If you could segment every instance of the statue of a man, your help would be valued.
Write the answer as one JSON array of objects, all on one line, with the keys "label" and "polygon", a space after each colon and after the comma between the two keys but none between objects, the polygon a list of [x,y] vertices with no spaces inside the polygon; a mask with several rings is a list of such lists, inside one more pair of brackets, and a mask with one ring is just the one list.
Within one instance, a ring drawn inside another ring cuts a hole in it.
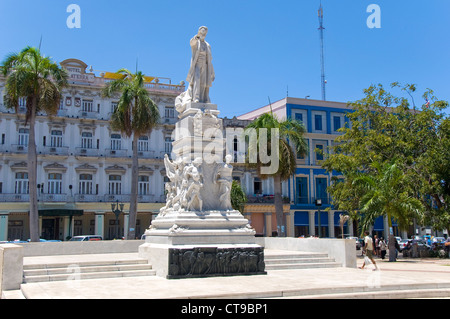
[{"label": "statue of a man", "polygon": [[187,76],[187,80],[190,84],[187,93],[187,99],[195,103],[210,103],[209,92],[209,88],[211,87],[215,77],[214,69],[212,63],[212,58],[210,45],[205,40],[208,30],[206,26],[201,26],[198,31],[197,35],[190,40],[190,44],[192,51],[192,56],[190,68]]}]

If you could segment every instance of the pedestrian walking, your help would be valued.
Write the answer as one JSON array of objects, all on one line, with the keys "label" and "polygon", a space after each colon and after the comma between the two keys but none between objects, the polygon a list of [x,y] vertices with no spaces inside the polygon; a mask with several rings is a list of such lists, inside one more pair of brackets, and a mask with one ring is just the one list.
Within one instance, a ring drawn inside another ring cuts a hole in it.
[{"label": "pedestrian walking", "polygon": [[365,236],[364,240],[365,244],[364,246],[364,250],[366,257],[364,258],[364,262],[361,268],[363,270],[366,265],[366,259],[369,259],[370,262],[372,262],[375,268],[374,270],[378,270],[378,268],[375,261],[373,257],[373,252],[374,248],[373,239],[369,236],[369,232],[367,231],[365,231]]},{"label": "pedestrian walking", "polygon": [[385,259],[386,253],[387,245],[383,237],[381,237],[379,241],[380,252],[382,260],[383,259]]}]

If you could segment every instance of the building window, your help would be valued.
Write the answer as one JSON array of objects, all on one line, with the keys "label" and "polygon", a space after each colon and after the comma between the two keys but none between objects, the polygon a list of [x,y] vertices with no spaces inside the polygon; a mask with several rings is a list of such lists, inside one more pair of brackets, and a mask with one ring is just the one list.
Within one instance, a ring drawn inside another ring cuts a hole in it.
[{"label": "building window", "polygon": [[51,147],[62,147],[63,145],[63,140],[62,131],[58,130],[52,130],[51,133]]},{"label": "building window", "polygon": [[303,122],[303,114],[301,113],[295,113],[295,120],[300,121],[298,122]]},{"label": "building window", "polygon": [[52,173],[48,174],[48,193],[51,194],[61,194],[62,192],[62,174],[58,173]]},{"label": "building window", "polygon": [[262,193],[262,182],[260,178],[255,177],[254,180],[254,194],[257,195],[261,195]]},{"label": "building window", "polygon": [[79,177],[79,188],[78,193],[81,194],[85,195],[89,195],[93,194],[93,182],[92,184],[93,176],[90,174],[80,174]]},{"label": "building window", "polygon": [[170,155],[172,151],[172,139],[170,137],[166,137],[165,140],[165,153]]},{"label": "building window", "polygon": [[118,102],[111,102],[111,113],[114,113],[116,110],[118,106]]},{"label": "building window", "polygon": [[141,195],[149,195],[149,176],[141,175],[143,176],[139,176],[138,181],[138,194]]},{"label": "building window", "polygon": [[93,101],[91,100],[83,100],[82,103],[82,111],[85,112],[93,112]]},{"label": "building window", "polygon": [[120,195],[121,193],[121,176],[119,175],[109,175],[109,195]]},{"label": "building window", "polygon": [[316,152],[316,161],[322,161],[324,158],[323,152],[324,148],[324,146],[320,144],[317,144],[316,147],[316,149],[318,149]]},{"label": "building window", "polygon": [[321,131],[323,130],[322,123],[322,115],[318,114],[314,115],[315,126],[315,130],[317,131]]},{"label": "building window", "polygon": [[149,140],[148,136],[140,136],[138,142],[138,151],[141,152],[148,151],[149,149]]},{"label": "building window", "polygon": [[91,149],[93,146],[93,138],[92,133],[88,132],[82,132],[82,134],[81,147],[87,149]]},{"label": "building window", "polygon": [[165,107],[165,117],[168,118],[173,118],[175,117],[174,108],[172,107]]},{"label": "building window", "polygon": [[28,194],[29,192],[29,188],[28,173],[22,172],[17,172],[15,176],[15,194]]},{"label": "building window", "polygon": [[121,150],[121,135],[119,134],[111,134],[111,150]]},{"label": "building window", "polygon": [[306,177],[296,177],[296,203],[299,204],[307,204],[309,203],[308,198],[308,178]]},{"label": "building window", "polygon": [[21,128],[20,127],[18,136],[19,136],[18,144],[24,146],[28,146],[29,136],[29,129],[25,128]]},{"label": "building window", "polygon": [[19,107],[22,108],[26,108],[27,98],[25,97],[19,97],[18,102]]},{"label": "building window", "polygon": [[333,116],[333,121],[334,129],[335,133],[337,131],[341,128],[341,117],[339,116]]},{"label": "building window", "polygon": [[316,199],[320,199],[322,200],[322,204],[328,204],[327,185],[327,178],[316,178]]}]

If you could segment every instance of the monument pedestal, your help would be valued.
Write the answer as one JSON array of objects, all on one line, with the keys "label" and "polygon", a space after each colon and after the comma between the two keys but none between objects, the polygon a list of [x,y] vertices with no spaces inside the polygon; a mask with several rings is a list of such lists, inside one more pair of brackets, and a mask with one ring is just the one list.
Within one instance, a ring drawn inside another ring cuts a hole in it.
[{"label": "monument pedestal", "polygon": [[264,267],[264,249],[255,243],[255,231],[249,226],[248,221],[237,210],[223,211],[172,211],[168,212],[160,214],[153,222],[150,229],[146,231],[146,242],[139,247],[139,256],[148,259],[158,276],[169,278],[180,278],[213,276],[266,274]]}]

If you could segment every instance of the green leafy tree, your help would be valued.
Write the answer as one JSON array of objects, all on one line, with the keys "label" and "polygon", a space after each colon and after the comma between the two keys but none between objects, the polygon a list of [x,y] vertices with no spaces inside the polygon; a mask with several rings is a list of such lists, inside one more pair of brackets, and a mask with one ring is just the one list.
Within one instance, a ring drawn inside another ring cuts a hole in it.
[{"label": "green leafy tree", "polygon": [[33,242],[39,242],[39,222],[37,200],[37,159],[35,135],[35,125],[36,117],[38,112],[44,112],[50,116],[56,114],[61,98],[61,91],[67,84],[68,73],[61,68],[48,57],[43,56],[38,48],[26,47],[19,53],[13,53],[7,56],[2,64],[2,72],[6,79],[4,99],[4,103],[7,108],[15,109],[19,117],[23,116],[18,112],[19,104],[19,99],[26,99],[25,125],[29,125],[29,133],[27,163],[29,183],[30,209],[29,215],[30,223],[30,240]]},{"label": "green leafy tree", "polygon": [[160,115],[157,105],[152,101],[147,90],[144,85],[145,81],[145,77],[140,71],[133,74],[128,69],[120,69],[117,73],[122,75],[122,77],[113,81],[109,82],[103,90],[103,96],[110,97],[116,93],[120,93],[120,97],[117,108],[112,115],[110,120],[111,128],[121,132],[127,136],[132,138],[132,145],[133,153],[132,158],[131,191],[129,213],[129,224],[128,239],[135,239],[135,233],[137,214],[138,182],[139,174],[138,149],[138,141],[140,136],[151,133],[152,129],[159,123]]},{"label": "green leafy tree", "polygon": [[[400,228],[406,229],[412,219],[420,216],[423,211],[423,205],[416,197],[412,196],[411,186],[412,182],[403,172],[396,163],[390,164],[389,163],[381,164],[377,162],[373,162],[369,171],[359,174],[353,181],[353,187],[361,190],[362,195],[360,198],[360,210],[362,214],[362,232],[369,229],[377,217],[384,216],[387,218],[389,229],[392,229],[392,219],[397,220]],[[394,238],[394,233],[389,233],[389,248],[391,252],[395,251]],[[390,261],[395,260],[395,254],[389,254]]]},{"label": "green leafy tree", "polygon": [[[303,155],[307,154],[308,150],[308,146],[306,141],[303,136],[306,131],[302,123],[292,119],[280,120],[271,112],[263,114],[247,126],[245,130],[246,134],[252,135],[252,132],[256,132],[256,143],[249,143],[248,154],[259,154],[260,158],[264,152],[260,147],[262,141],[267,143],[267,151],[271,154],[275,152],[278,163],[278,170],[272,173],[266,174],[262,168],[267,168],[268,164],[264,164],[260,159],[255,163],[249,163],[249,166],[256,167],[259,176],[263,179],[273,177],[274,183],[274,200],[275,206],[278,234],[281,238],[286,236],[285,223],[283,213],[282,182],[288,179],[294,174],[296,167],[296,154]],[[271,134],[275,134],[275,140],[278,145],[278,149],[271,144],[272,138]],[[293,146],[296,152],[292,149]]]},{"label": "green leafy tree", "polygon": [[231,193],[230,195],[232,208],[239,211],[243,214],[245,205],[247,202],[247,196],[239,181],[233,180],[232,183]]},{"label": "green leafy tree", "polygon": [[413,85],[402,85],[394,83],[390,86],[394,90],[400,90],[402,96],[398,97],[385,90],[382,85],[372,86],[365,90],[365,98],[348,104],[353,108],[347,115],[352,125],[341,129],[342,135],[337,137],[328,157],[321,165],[329,171],[339,171],[345,179],[339,183],[333,183],[329,188],[335,208],[348,211],[353,218],[360,216],[361,199],[365,194],[363,189],[354,187],[354,180],[362,173],[371,175],[374,171],[374,163],[379,163],[382,167],[394,163],[409,182],[408,188],[402,190],[421,201],[423,207],[420,216],[407,215],[409,225],[415,219],[420,223],[430,225],[439,230],[450,228],[449,218],[450,188],[450,129],[449,119],[443,111],[448,107],[448,103],[437,99],[429,88],[422,96],[424,103],[418,107],[415,100],[417,88]]}]

